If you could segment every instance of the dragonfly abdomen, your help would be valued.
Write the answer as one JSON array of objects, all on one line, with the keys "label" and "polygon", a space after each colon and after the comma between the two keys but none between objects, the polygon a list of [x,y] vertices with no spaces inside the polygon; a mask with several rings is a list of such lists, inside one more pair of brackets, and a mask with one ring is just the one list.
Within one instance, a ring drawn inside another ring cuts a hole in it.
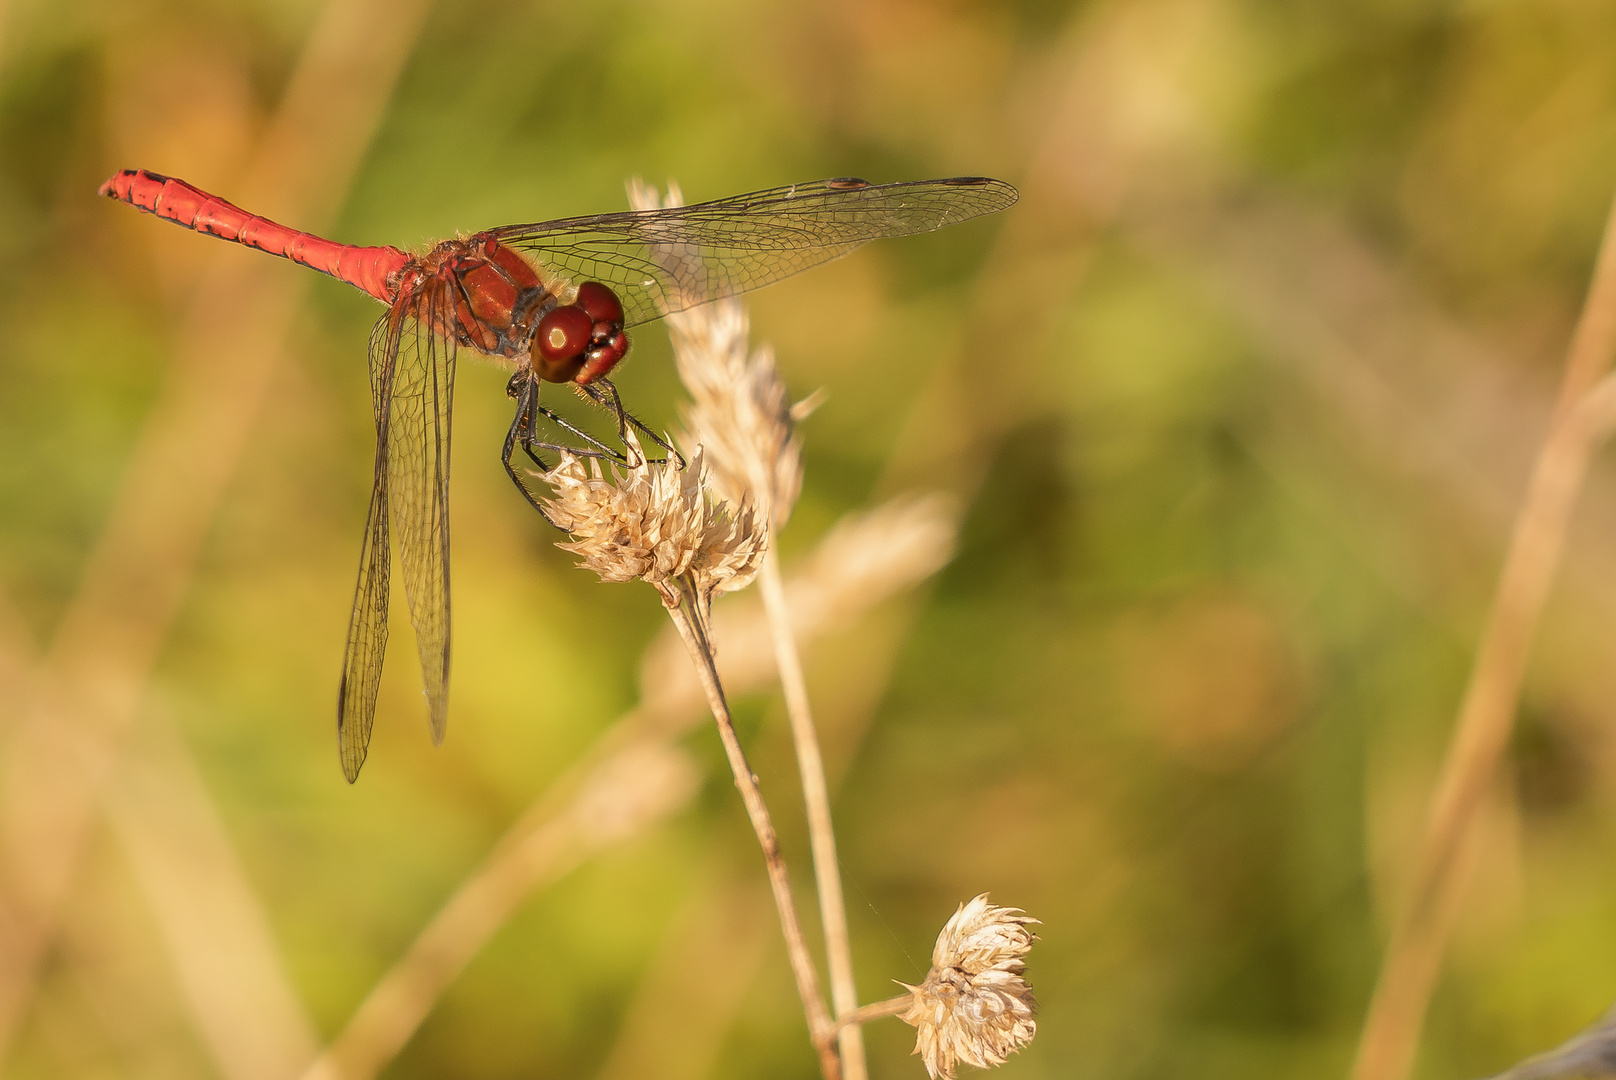
[{"label": "dragonfly abdomen", "polygon": [[143,170],[121,170],[102,185],[99,192],[183,227],[261,250],[333,276],[390,305],[397,295],[395,275],[409,260],[405,253],[392,246],[368,247],[341,244],[304,232],[296,231],[258,215],[253,215],[186,182]]}]

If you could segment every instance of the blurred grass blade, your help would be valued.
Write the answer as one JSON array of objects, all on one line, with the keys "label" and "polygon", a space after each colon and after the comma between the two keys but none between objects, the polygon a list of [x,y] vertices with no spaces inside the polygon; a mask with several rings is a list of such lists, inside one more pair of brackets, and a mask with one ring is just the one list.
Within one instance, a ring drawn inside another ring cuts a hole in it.
[{"label": "blurred grass blade", "polygon": [[109,786],[105,808],[149,902],[194,1022],[225,1080],[282,1080],[295,1075],[317,1051],[317,1033],[285,971],[270,925],[185,743],[170,721],[148,709],[118,777]]},{"label": "blurred grass blade", "polygon": [[[667,926],[660,944],[625,1011],[618,1035],[595,1080],[699,1080],[713,1075],[727,1033],[752,992],[754,982],[769,955],[775,936],[770,900],[762,883],[752,878],[725,879],[719,858],[714,860]],[[691,980],[691,971],[702,971],[703,978]]]},{"label": "blurred grass blade", "polygon": [[[277,1080],[294,1075],[317,1051],[317,1033],[285,971],[265,913],[184,742],[168,720],[147,712],[136,747],[105,796],[104,806],[157,921],[195,1025],[225,1080]],[[38,662],[22,632],[22,621],[6,598],[0,595],[0,686]],[[0,726],[12,720],[10,713],[0,713]]]},{"label": "blurred grass blade", "polygon": [[[280,361],[308,276],[221,247],[186,312],[168,379],[131,452],[124,480],[40,669],[36,695],[8,742],[0,806],[0,1062],[5,1058],[83,859],[102,786],[112,771],[195,569],[205,536],[247,444],[259,404]],[[425,0],[337,0],[324,8],[239,193],[246,202],[310,228],[320,228],[340,206],[415,39],[427,6]]]},{"label": "blurred grass blade", "polygon": [[1369,1006],[1352,1072],[1353,1080],[1403,1080],[1412,1070],[1429,1003],[1465,887],[1466,849],[1477,814],[1513,731],[1532,644],[1559,567],[1565,539],[1592,455],[1604,435],[1601,382],[1616,356],[1616,200],[1612,200],[1592,280],[1569,347],[1556,411],[1540,448],[1516,522],[1430,806],[1426,832],[1412,885],[1396,920]]}]

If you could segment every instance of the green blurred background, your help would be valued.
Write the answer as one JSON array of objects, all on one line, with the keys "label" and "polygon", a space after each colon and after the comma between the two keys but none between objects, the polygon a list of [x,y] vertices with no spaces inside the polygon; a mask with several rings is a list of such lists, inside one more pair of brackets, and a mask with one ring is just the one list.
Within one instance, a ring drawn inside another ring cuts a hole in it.
[{"label": "green blurred background", "polygon": [[[342,782],[330,728],[372,454],[364,344],[376,304],[334,281],[187,234],[94,195],[115,168],[148,167],[345,241],[407,245],[500,224],[622,208],[625,177],[676,178],[690,200],[823,176],[998,175],[1025,193],[1006,216],[880,246],[751,298],[755,336],[773,343],[795,392],[830,394],[806,427],[806,494],[781,544],[788,572],[838,517],[904,491],[951,490],[964,508],[957,558],[939,575],[809,652],[832,775],[862,999],[923,976],[933,936],[956,904],[983,890],[1044,920],[1028,973],[1042,1004],[1039,1039],[1004,1069],[1006,1078],[1288,1078],[1344,1075],[1616,176],[1616,8],[1599,0],[1262,0],[658,2],[408,4],[0,1],[0,683],[10,837],[60,815],[84,753],[83,813],[59,887],[58,925],[10,1041],[16,1077],[256,1077],[222,1062],[197,1008],[198,977],[165,900],[226,886],[163,879],[118,810],[151,759],[198,779],[203,819],[176,812],[168,842],[218,827],[280,968],[240,978],[290,986],[309,1030],[328,1038],[506,827],[637,698],[640,656],[666,623],[652,590],[581,575],[505,480],[496,456],[509,417],[500,372],[469,361],[460,372],[454,488],[455,676],[448,743],[430,748],[408,626],[397,620],[371,757],[356,787]],[[708,727],[685,739],[706,777],[690,806],[535,895],[457,980],[387,1077],[608,1076],[626,1031],[652,1017],[663,1064],[637,1076],[817,1076],[746,824]],[[1537,649],[1510,763],[1487,804],[1465,912],[1434,1002],[1417,1075],[1479,1077],[1568,1036],[1616,998],[1616,744],[1609,735],[1616,650],[1616,476],[1596,467]],[[736,704],[805,902],[812,896],[788,736],[777,697],[751,693]],[[125,703],[130,722],[101,733],[106,757],[28,734],[49,711],[48,652],[69,697],[90,683]],[[353,168],[273,127],[313,41],[326,52],[329,125]],[[647,327],[619,384],[653,424],[675,425],[678,394],[662,330]],[[285,293],[285,340],[196,299],[238,272]],[[196,553],[112,542],[109,522],[151,496],[156,534],[198,506]],[[889,1020],[869,1030],[874,1077],[922,1077],[908,1028]],[[217,469],[219,499],[149,461]],[[172,619],[141,597],[147,571],[178,589]],[[72,632],[84,596],[113,596],[97,631]],[[666,970],[705,931],[713,950]],[[256,384],[232,371],[256,347]],[[368,92],[372,121],[343,117]]]}]

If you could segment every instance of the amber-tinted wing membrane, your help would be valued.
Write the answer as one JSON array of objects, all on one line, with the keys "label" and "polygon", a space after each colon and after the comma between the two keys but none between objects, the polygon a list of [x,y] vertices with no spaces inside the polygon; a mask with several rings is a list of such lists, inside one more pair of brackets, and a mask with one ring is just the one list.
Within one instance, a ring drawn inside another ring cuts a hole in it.
[{"label": "amber-tinted wing membrane", "polygon": [[389,409],[402,319],[393,311],[379,320],[372,332],[369,351],[376,443],[373,471],[373,486],[362,545],[359,573],[345,649],[338,704],[339,759],[346,779],[354,783],[367,754],[387,641],[390,574],[388,479]]},{"label": "amber-tinted wing membrane", "polygon": [[421,292],[414,317],[407,318],[399,346],[392,390],[389,441],[389,498],[408,605],[418,645],[434,743],[442,741],[445,731],[450,650],[449,534],[448,499],[452,399],[456,356],[455,342],[430,329],[454,325],[456,285],[451,277],[430,282]]},{"label": "amber-tinted wing membrane", "polygon": [[612,285],[620,294],[630,326],[725,296],[748,292],[844,255],[870,240],[929,231],[1008,208],[1019,196],[1011,185],[989,178],[965,177],[878,185],[847,179],[793,185],[687,206],[600,215],[505,227],[486,234],[532,255],[547,268],[574,281],[597,280]]},{"label": "amber-tinted wing membrane", "polygon": [[339,752],[344,773],[350,782],[357,777],[368,750],[387,638],[390,533],[397,540],[408,602],[420,654],[434,740],[440,742],[445,731],[449,658],[448,495],[451,406],[455,360],[455,344],[428,329],[453,324],[453,282],[434,281],[385,316],[373,332],[370,353],[372,390],[377,436],[374,482],[345,657],[338,712]]}]

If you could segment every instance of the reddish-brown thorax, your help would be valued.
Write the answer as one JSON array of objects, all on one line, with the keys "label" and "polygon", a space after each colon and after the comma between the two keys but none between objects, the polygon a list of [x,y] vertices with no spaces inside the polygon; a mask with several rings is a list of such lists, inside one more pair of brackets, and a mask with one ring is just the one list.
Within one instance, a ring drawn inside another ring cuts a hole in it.
[{"label": "reddish-brown thorax", "polygon": [[[539,318],[557,302],[530,264],[514,251],[489,238],[473,237],[466,240],[446,241],[404,267],[398,279],[400,297],[416,316],[462,345],[489,355],[516,360],[525,359]],[[452,299],[452,318],[446,306],[425,301],[436,292],[435,283]]]}]

